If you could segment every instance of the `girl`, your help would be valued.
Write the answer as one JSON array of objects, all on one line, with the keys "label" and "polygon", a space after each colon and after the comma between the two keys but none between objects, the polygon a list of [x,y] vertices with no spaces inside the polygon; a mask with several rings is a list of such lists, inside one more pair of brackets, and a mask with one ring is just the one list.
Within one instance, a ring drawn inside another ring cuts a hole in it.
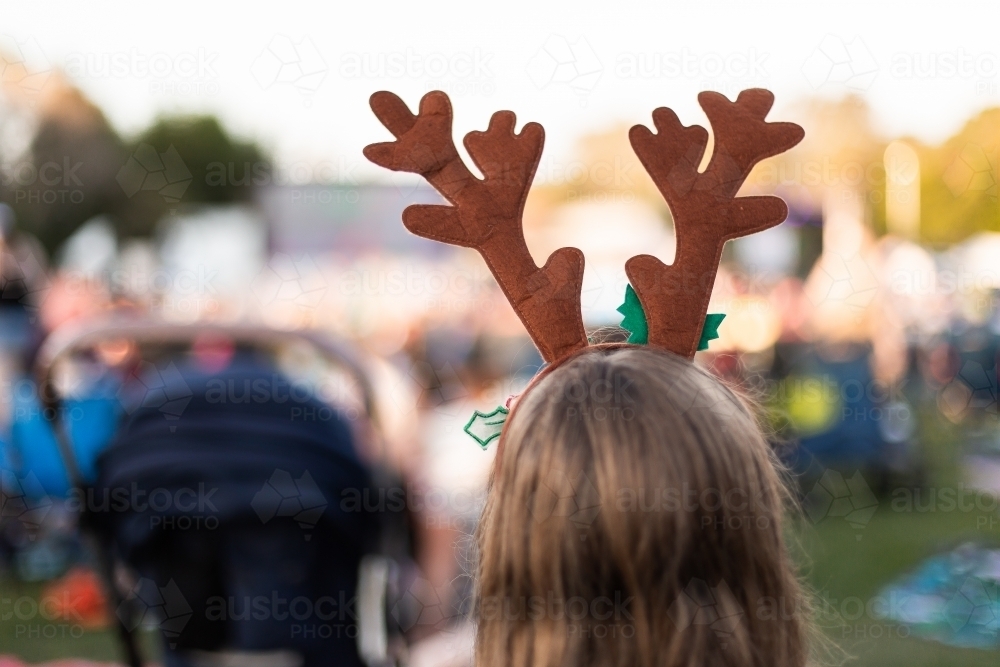
[{"label": "girl", "polygon": [[670,208],[676,239],[675,257],[669,266],[650,254],[633,255],[624,266],[630,282],[621,309],[631,345],[592,346],[584,327],[580,302],[585,257],[577,248],[559,248],[539,267],[523,238],[523,210],[545,138],[540,125],[527,122],[518,133],[513,112],[495,112],[486,131],[466,134],[465,146],[484,178],[471,172],[453,144],[451,102],[442,91],[426,93],[415,115],[398,96],[382,90],[371,97],[371,109],[396,139],[367,146],[365,156],[387,169],[419,173],[446,198],[448,206],[414,205],[402,213],[407,229],[425,238],[478,250],[549,367],[530,386],[503,425],[492,484],[478,534],[479,566],[477,663],[482,666],[685,665],[802,665],[806,661],[801,594],[782,539],[782,489],[772,454],[749,412],[734,395],[690,361],[715,336],[723,315],[706,313],[725,242],[777,225],[787,216],[787,206],[776,196],[736,196],[756,163],[793,147],[804,135],[794,123],[765,121],[775,98],[767,89],[747,89],[734,102],[718,93],[705,91],[697,97],[714,130],[709,163],[700,171],[709,136],[704,127],[684,126],[669,107],[653,110],[653,129],[638,124],[629,130],[629,142]]},{"label": "girl", "polygon": [[542,373],[516,405],[504,428],[489,496],[477,537],[479,548],[477,666],[573,665],[804,665],[807,658],[802,593],[782,538],[783,488],[772,451],[747,408],[720,382],[686,359],[658,349],[614,346],[591,347]]}]

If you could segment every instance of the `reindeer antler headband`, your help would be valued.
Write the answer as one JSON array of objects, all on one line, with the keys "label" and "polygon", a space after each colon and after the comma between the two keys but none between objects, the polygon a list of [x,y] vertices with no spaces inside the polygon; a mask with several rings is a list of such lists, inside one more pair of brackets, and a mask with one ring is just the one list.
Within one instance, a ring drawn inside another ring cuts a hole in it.
[{"label": "reindeer antler headband", "polygon": [[[403,224],[414,234],[445,243],[474,248],[480,253],[546,362],[554,363],[589,345],[579,306],[585,258],[577,248],[559,248],[540,269],[528,251],[522,228],[522,211],[545,143],[543,127],[530,122],[516,135],[514,113],[506,111],[495,112],[486,131],[468,133],[463,144],[485,178],[479,180],[462,161],[452,140],[452,107],[446,94],[437,90],[423,96],[416,116],[396,94],[382,91],[371,96],[371,109],[397,140],[367,146],[363,152],[369,160],[388,169],[422,174],[452,205],[412,205],[403,212]],[[735,103],[715,92],[703,92],[697,97],[715,132],[715,147],[706,171],[697,171],[708,143],[708,132],[699,126],[684,127],[670,108],[661,107],[652,112],[656,133],[639,124],[630,129],[629,138],[635,152],[667,202],[673,216],[676,238],[676,258],[671,266],[650,255],[635,255],[626,264],[626,274],[640,301],[648,328],[648,344],[692,359],[702,336],[708,305],[725,241],[774,227],[785,219],[788,210],[782,199],[772,196],[735,197],[756,162],[790,149],[804,137],[803,129],[794,123],[769,123],[764,120],[773,103],[773,93],[763,89],[742,90]]]}]

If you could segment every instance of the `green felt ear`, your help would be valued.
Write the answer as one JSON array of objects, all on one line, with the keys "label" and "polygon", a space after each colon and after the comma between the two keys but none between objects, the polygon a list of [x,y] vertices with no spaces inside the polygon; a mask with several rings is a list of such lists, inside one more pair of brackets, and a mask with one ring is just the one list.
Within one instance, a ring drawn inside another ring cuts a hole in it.
[{"label": "green felt ear", "polygon": [[[640,301],[634,289],[628,283],[625,293],[624,302],[616,310],[624,316],[620,326],[630,332],[627,342],[631,344],[643,345],[648,343],[648,324]],[[708,313],[706,317],[697,349],[701,351],[709,348],[709,341],[719,338],[718,329],[726,314]]]}]

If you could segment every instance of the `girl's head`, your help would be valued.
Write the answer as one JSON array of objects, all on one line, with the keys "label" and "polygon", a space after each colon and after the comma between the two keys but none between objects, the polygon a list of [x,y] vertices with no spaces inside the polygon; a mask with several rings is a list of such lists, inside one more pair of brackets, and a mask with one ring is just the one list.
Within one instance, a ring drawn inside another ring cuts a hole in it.
[{"label": "girl's head", "polygon": [[692,363],[670,353],[648,348],[623,347],[588,351],[569,359],[545,375],[521,398],[505,426],[494,478],[478,534],[479,553],[477,665],[802,665],[807,657],[800,589],[782,539],[783,488],[772,452],[751,414],[733,393]]}]

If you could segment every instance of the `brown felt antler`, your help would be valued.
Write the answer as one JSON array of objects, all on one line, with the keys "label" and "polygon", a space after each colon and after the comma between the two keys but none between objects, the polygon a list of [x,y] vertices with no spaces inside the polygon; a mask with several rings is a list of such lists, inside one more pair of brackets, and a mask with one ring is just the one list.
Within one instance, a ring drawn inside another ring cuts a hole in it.
[{"label": "brown felt antler", "polygon": [[412,205],[403,212],[403,224],[414,234],[441,242],[473,248],[480,253],[546,361],[552,362],[588,344],[580,307],[584,257],[577,248],[562,248],[554,252],[540,269],[530,255],[523,235],[522,215],[527,195],[543,149],[544,131],[538,123],[527,123],[519,134],[514,134],[515,116],[511,111],[495,112],[486,131],[466,134],[463,145],[486,178],[480,179],[471,173],[460,157],[452,140],[452,108],[447,94],[436,90],[422,97],[418,115],[414,115],[397,95],[383,91],[370,96],[371,109],[397,141],[368,145],[363,152],[370,161],[389,169],[420,174],[453,205]]},{"label": "brown felt antler", "polygon": [[648,323],[648,343],[691,359],[698,346],[724,244],[728,240],[771,228],[785,219],[788,210],[782,199],[772,196],[735,197],[755,163],[793,147],[805,136],[801,127],[792,123],[767,123],[764,119],[773,104],[773,93],[763,89],[742,90],[734,104],[716,92],[703,92],[697,97],[715,132],[715,148],[705,172],[697,172],[709,139],[706,130],[699,126],[684,127],[670,108],[658,108],[652,114],[657,133],[637,124],[628,133],[634,150],[669,205],[674,221],[676,248],[675,260],[670,266],[649,255],[633,256],[626,264],[627,275],[640,300]]}]

